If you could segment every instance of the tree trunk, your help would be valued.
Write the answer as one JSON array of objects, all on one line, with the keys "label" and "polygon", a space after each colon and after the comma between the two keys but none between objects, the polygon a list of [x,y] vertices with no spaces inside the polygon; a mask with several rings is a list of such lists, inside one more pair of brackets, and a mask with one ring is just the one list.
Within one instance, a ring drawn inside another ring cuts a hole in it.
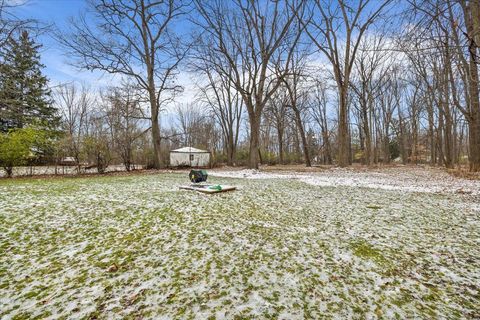
[{"label": "tree trunk", "polygon": [[430,142],[430,165],[433,165],[432,166],[436,164],[436,146],[435,131],[434,120],[433,107],[431,102],[430,100],[427,107],[428,119],[428,134]]},{"label": "tree trunk", "polygon": [[250,117],[250,137],[249,156],[249,160],[248,167],[251,169],[258,169],[259,165],[258,160],[259,162],[259,146],[260,124],[260,117],[257,117],[253,116],[255,117]]},{"label": "tree trunk", "polygon": [[365,150],[365,164],[369,166],[372,164],[372,142],[369,124],[368,122],[368,118],[366,112],[366,110],[362,110],[364,119],[363,130],[364,130]]},{"label": "tree trunk", "polygon": [[328,133],[326,130],[322,132],[322,133],[324,144],[324,164],[329,165],[333,164],[332,163],[332,159],[330,143],[328,135]]},{"label": "tree trunk", "polygon": [[231,148],[227,147],[227,166],[233,166],[233,150]]},{"label": "tree trunk", "polygon": [[360,118],[357,125],[358,126],[359,138],[360,149],[362,152],[363,153],[362,158],[362,164],[364,165],[367,163],[366,158],[365,141],[363,125],[363,122]]},{"label": "tree trunk", "polygon": [[445,129],[444,131],[445,135],[444,139],[445,147],[445,166],[448,168],[453,168],[453,138],[452,131],[453,125],[451,115],[450,116],[449,111],[447,108],[446,112],[447,111],[445,115]]},{"label": "tree trunk", "polygon": [[6,171],[7,178],[11,178],[13,173],[13,167],[4,167],[5,173]]},{"label": "tree trunk", "polygon": [[448,168],[453,168],[454,155],[453,144],[453,136],[452,132],[453,126],[453,122],[452,113],[449,107],[451,94],[450,89],[453,91],[456,88],[450,88],[449,75],[450,77],[449,70],[451,67],[451,62],[450,53],[447,45],[445,52],[445,65],[443,72],[443,83],[441,88],[444,92],[440,94],[440,112],[443,112],[444,116],[445,123],[444,132],[444,154],[445,166]]},{"label": "tree trunk", "polygon": [[227,165],[229,166],[233,166],[234,158],[234,151],[235,153],[234,146],[233,137],[233,133],[229,132],[227,139]]},{"label": "tree trunk", "polygon": [[105,162],[103,157],[101,153],[98,153],[97,156],[97,171],[100,175],[101,174],[105,173]]},{"label": "tree trunk", "polygon": [[480,113],[476,113],[476,118],[471,119],[469,122],[469,143],[470,149],[469,160],[470,168],[469,168],[471,172],[480,172]]},{"label": "tree trunk", "polygon": [[280,164],[284,164],[284,160],[283,139],[283,128],[277,127],[277,131],[279,148],[279,160]]},{"label": "tree trunk", "polygon": [[303,150],[306,166],[307,167],[311,167],[311,162],[308,148],[308,144],[305,133],[304,127],[302,122],[300,113],[297,107],[294,107],[295,118],[299,132],[301,137]]},{"label": "tree trunk", "polygon": [[346,167],[350,164],[349,157],[349,143],[348,126],[347,93],[347,88],[343,87],[340,87],[339,115],[338,136],[338,163],[340,167]]},{"label": "tree trunk", "polygon": [[[412,129],[411,136],[412,141],[411,144],[411,156],[410,158],[412,162],[416,165],[418,161],[417,156],[418,158],[418,121],[417,116],[416,117],[417,111],[415,109],[412,111],[411,124],[411,131]],[[412,108],[416,108],[416,106],[412,106]]]},{"label": "tree trunk", "polygon": [[131,170],[131,164],[129,160],[128,160],[124,162],[124,166],[127,172],[130,172]]},{"label": "tree trunk", "polygon": [[400,151],[402,159],[402,162],[404,165],[407,164],[408,158],[407,147],[406,134],[404,126],[402,114],[401,113],[399,109],[398,113],[399,121],[399,127],[400,135],[399,139]]},{"label": "tree trunk", "polygon": [[464,13],[467,30],[467,34],[470,36],[468,49],[469,53],[469,79],[468,83],[470,95],[470,108],[469,133],[470,155],[469,159],[470,167],[470,171],[475,172],[480,172],[480,104],[479,81],[477,54],[480,43],[480,20],[479,16],[480,10],[480,4],[476,1],[469,1],[467,6],[464,7]]},{"label": "tree trunk", "polygon": [[469,83],[471,98],[470,96],[471,110],[471,116],[472,120],[469,122],[469,126],[470,158],[469,160],[470,164],[470,172],[480,172],[480,105],[479,82],[478,66],[475,60],[477,50],[474,48],[470,48],[470,79]]},{"label": "tree trunk", "polygon": [[154,168],[156,169],[160,169],[162,165],[161,154],[161,144],[160,129],[158,119],[158,115],[153,115],[152,113],[152,139],[154,150]]},{"label": "tree trunk", "polygon": [[[383,161],[385,164],[389,164],[391,162],[390,147],[390,143],[388,125],[387,128],[385,130],[385,135],[382,140],[383,142],[383,148],[382,146],[383,152]],[[402,135],[402,144],[403,142],[403,133]],[[402,153],[402,161],[404,155]]]},{"label": "tree trunk", "polygon": [[439,112],[439,116],[437,134],[437,139],[438,157],[438,163],[441,167],[445,164],[444,149],[443,134],[444,136],[443,130],[444,132],[444,117],[442,112]]},{"label": "tree trunk", "polygon": [[332,163],[332,159],[330,142],[328,130],[328,124],[326,118],[326,110],[324,109],[321,111],[323,112],[322,123],[322,135],[324,147],[324,164],[331,165]]},{"label": "tree trunk", "polygon": [[301,144],[299,135],[299,131],[295,121],[295,125],[293,129],[293,145],[295,157],[295,160],[294,158],[295,163],[299,163],[300,161],[301,153],[302,153],[300,144]]}]

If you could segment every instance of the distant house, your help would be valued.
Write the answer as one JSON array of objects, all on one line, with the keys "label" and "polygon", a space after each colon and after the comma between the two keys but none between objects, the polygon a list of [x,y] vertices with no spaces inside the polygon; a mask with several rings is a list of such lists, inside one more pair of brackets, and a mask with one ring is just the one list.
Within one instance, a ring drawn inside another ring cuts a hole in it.
[{"label": "distant house", "polygon": [[207,150],[202,150],[190,147],[186,147],[170,151],[170,166],[175,167],[180,167],[184,166],[193,167],[205,167],[209,166],[210,162],[210,154]]}]

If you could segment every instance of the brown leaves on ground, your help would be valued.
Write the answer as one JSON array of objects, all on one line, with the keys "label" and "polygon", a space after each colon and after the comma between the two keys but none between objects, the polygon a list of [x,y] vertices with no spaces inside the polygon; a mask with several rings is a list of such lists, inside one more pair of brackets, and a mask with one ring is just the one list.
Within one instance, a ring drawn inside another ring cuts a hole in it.
[{"label": "brown leaves on ground", "polygon": [[117,264],[115,263],[114,263],[106,270],[111,273],[116,272],[117,272],[119,268]]}]

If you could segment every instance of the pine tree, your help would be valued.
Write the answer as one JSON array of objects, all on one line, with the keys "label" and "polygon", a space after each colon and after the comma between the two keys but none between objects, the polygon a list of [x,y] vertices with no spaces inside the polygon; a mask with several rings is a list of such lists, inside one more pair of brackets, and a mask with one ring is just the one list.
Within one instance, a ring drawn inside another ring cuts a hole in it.
[{"label": "pine tree", "polygon": [[51,92],[48,86],[48,79],[41,73],[44,66],[40,61],[39,50],[42,46],[35,43],[29,36],[27,31],[22,31],[17,41],[12,36],[0,50],[0,131],[6,132],[11,129],[21,128],[33,123],[52,129],[58,125],[57,109],[52,105]]}]

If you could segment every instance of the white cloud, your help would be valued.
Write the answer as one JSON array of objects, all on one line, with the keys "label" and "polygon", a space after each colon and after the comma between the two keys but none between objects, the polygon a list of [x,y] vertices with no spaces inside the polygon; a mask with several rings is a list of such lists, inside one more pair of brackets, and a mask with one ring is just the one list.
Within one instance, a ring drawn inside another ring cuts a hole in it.
[{"label": "white cloud", "polygon": [[12,6],[22,6],[28,4],[29,4],[30,1],[28,0],[2,0],[4,1],[0,1],[0,3],[3,2],[7,7]]}]

